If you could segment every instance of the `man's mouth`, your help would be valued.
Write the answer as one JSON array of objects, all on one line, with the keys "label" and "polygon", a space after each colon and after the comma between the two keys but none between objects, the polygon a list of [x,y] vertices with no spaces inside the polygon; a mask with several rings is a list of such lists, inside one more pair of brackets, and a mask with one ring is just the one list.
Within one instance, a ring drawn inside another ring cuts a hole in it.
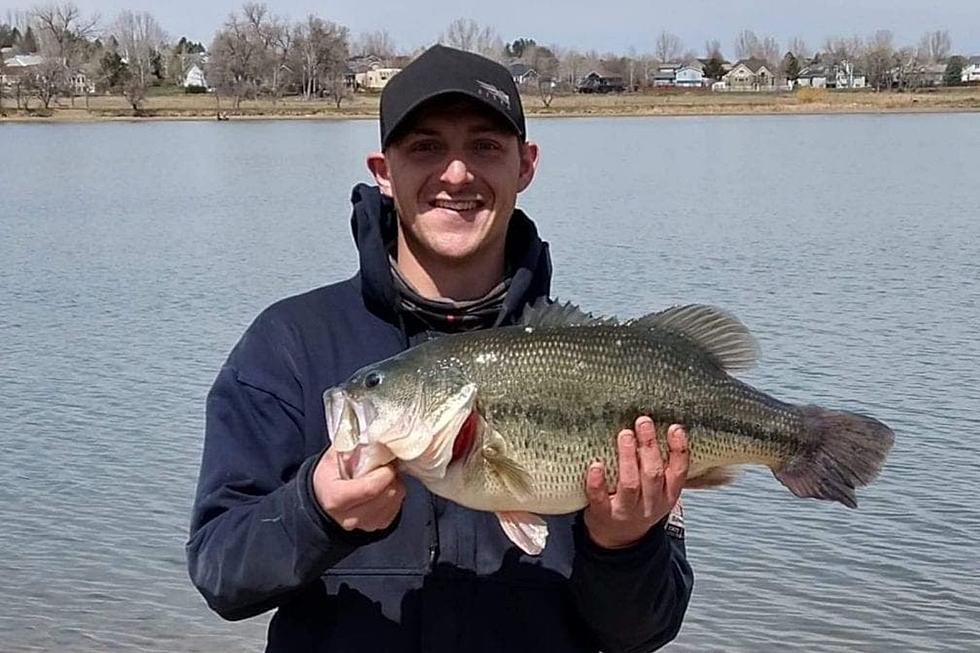
[{"label": "man's mouth", "polygon": [[478,200],[458,200],[436,199],[431,202],[432,206],[436,208],[450,210],[458,212],[463,212],[475,210],[483,206],[483,202]]}]

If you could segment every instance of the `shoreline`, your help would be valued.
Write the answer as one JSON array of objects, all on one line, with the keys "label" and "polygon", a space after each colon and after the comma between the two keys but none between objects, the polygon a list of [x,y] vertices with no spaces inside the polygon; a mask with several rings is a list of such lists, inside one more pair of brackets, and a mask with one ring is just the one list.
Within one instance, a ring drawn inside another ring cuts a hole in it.
[{"label": "shoreline", "polygon": [[[595,96],[570,95],[556,96],[548,108],[536,95],[525,95],[522,99],[527,116],[536,118],[728,116],[735,115],[818,115],[960,113],[980,112],[980,87],[932,89],[909,93],[876,93],[872,91],[828,91],[820,89],[805,89],[801,92],[772,94],[760,93],[661,92]],[[47,110],[33,109],[29,112],[10,108],[6,97],[0,124],[189,121],[217,120],[217,110],[213,96],[189,95],[161,95],[148,98],[143,115],[136,116],[120,96],[89,97],[89,106],[59,106]],[[378,120],[378,96],[355,96],[337,109],[332,101],[319,100],[307,101],[289,98],[274,103],[268,100],[243,101],[239,109],[222,109],[223,121],[282,120]]]}]

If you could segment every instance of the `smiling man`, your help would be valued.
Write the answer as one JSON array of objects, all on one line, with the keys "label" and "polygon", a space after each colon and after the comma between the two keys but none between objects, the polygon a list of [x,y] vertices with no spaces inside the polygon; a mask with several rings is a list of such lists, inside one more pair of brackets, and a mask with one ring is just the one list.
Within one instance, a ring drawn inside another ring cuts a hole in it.
[{"label": "smiling man", "polygon": [[381,99],[381,150],[366,158],[377,186],[358,185],[353,192],[352,228],[361,263],[357,276],[274,304],[255,320],[225,362],[208,397],[205,447],[187,551],[191,578],[214,610],[227,619],[242,619],[275,609],[268,636],[268,651],[648,651],[669,642],[679,630],[693,585],[680,526],[671,516],[687,472],[686,438],[680,426],[668,427],[669,461],[663,464],[651,420],[644,418],[618,436],[620,485],[607,489],[601,464],[582,471],[589,504],[581,514],[548,517],[550,539],[542,556],[524,556],[504,535],[492,514],[472,511],[430,494],[422,485],[387,465],[354,480],[342,479],[326,427],[322,394],[360,368],[425,340],[460,331],[512,324],[527,305],[550,294],[551,261],[531,219],[515,207],[517,195],[533,181],[539,148],[528,140],[520,97],[506,68],[476,55],[436,45],[391,80]]}]

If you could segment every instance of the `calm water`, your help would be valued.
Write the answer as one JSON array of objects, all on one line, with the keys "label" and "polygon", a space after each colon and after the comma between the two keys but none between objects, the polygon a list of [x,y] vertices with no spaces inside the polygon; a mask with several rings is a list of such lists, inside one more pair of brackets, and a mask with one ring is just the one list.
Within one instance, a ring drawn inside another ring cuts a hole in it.
[{"label": "calm water", "polygon": [[[530,129],[544,150],[538,178],[521,200],[554,247],[557,293],[596,310],[634,315],[677,302],[712,302],[736,312],[757,335],[763,349],[761,365],[743,378],[785,397],[871,412],[896,428],[898,443],[880,480],[861,494],[859,510],[794,498],[765,472],[750,472],[729,489],[686,494],[688,546],[697,575],[695,595],[676,651],[980,651],[980,491],[980,115],[869,116],[533,120]],[[355,260],[347,228],[349,188],[366,177],[362,156],[377,142],[375,123],[202,123],[0,126],[0,648],[6,651],[201,651],[262,649],[265,618],[229,625],[212,615],[185,578],[183,547],[200,453],[204,395],[227,352],[257,311],[275,299],[351,274]]]}]

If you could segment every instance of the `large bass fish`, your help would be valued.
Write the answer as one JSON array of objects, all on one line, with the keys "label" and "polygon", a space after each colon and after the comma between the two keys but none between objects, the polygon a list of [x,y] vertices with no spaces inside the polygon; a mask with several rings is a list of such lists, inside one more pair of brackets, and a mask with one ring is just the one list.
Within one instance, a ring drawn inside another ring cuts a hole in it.
[{"label": "large bass fish", "polygon": [[[735,378],[730,373],[751,367],[758,356],[755,341],[740,321],[713,306],[693,305],[673,308],[623,323],[583,313],[572,305],[540,304],[527,310],[521,325],[453,335],[430,341],[357,371],[345,384],[324,393],[329,434],[339,455],[342,476],[350,479],[396,459],[401,470],[418,478],[430,491],[472,509],[496,512],[508,537],[527,553],[540,553],[547,539],[547,526],[539,515],[574,512],[587,504],[583,477],[590,462],[603,461],[611,488],[617,481],[616,435],[643,414],[660,424],[680,423],[686,427],[690,451],[689,486],[714,486],[730,481],[737,465],[764,464],[796,496],[833,500],[856,508],[855,488],[869,484],[878,473],[895,437],[887,426],[869,416],[815,406],[787,404]],[[666,429],[658,429],[664,453]]]}]

